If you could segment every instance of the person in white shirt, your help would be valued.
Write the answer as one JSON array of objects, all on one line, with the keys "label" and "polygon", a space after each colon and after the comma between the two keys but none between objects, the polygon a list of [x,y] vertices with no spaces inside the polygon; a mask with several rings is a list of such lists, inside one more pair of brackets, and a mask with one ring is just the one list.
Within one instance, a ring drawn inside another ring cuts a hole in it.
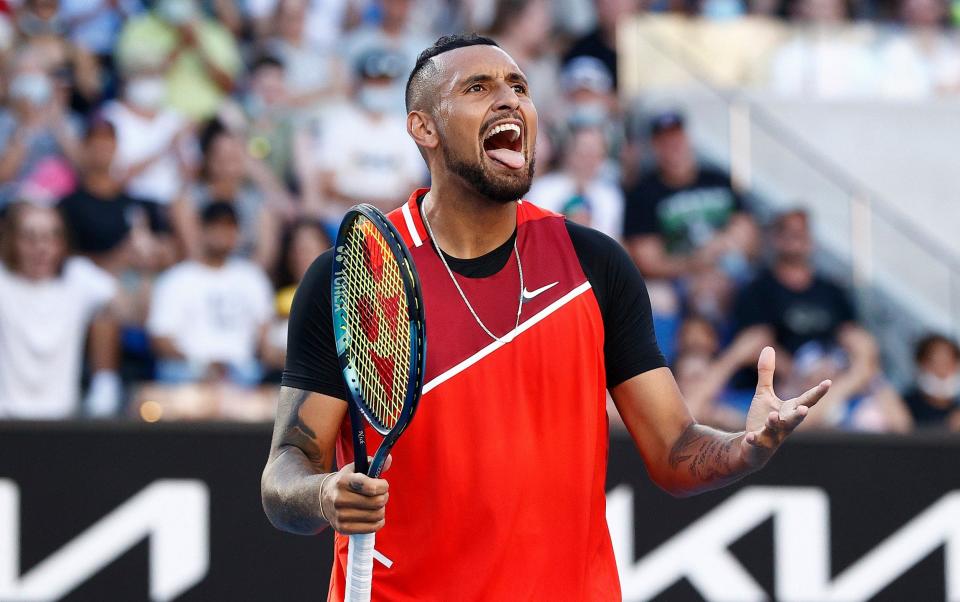
[{"label": "person in white shirt", "polygon": [[115,370],[118,345],[117,332],[108,307],[116,292],[115,279],[85,258],[68,256],[63,220],[54,209],[15,202],[7,208],[0,237],[0,387],[0,419],[65,419],[80,413],[80,381],[84,344],[90,330],[90,355],[93,377],[86,403],[86,413],[95,416],[111,415],[116,411],[120,396],[120,382]]},{"label": "person in white shirt", "polygon": [[624,196],[618,183],[604,176],[603,168],[607,155],[607,143],[603,129],[599,126],[579,128],[573,131],[567,144],[561,169],[543,176],[535,180],[527,197],[533,203],[566,216],[571,220],[596,229],[617,240],[621,237],[623,224]]},{"label": "person in white shirt", "polygon": [[425,179],[426,172],[419,150],[407,134],[405,118],[395,113],[392,106],[397,102],[403,105],[403,95],[396,97],[396,81],[404,74],[402,57],[385,50],[375,50],[364,55],[356,65],[359,79],[356,96],[360,108],[346,107],[344,111],[324,120],[315,161],[321,197],[328,202],[330,217],[337,217],[352,205],[363,202],[373,204],[386,211],[401,205],[411,190]]},{"label": "person in white shirt", "polygon": [[213,202],[202,211],[202,259],[182,262],[161,275],[154,288],[147,324],[153,350],[158,357],[157,376],[160,381],[172,384],[226,380],[242,386],[252,386],[259,383],[262,371],[257,358],[268,325],[273,316],[272,288],[264,272],[255,263],[231,256],[239,241],[238,215],[229,203]]},{"label": "person in white shirt", "polygon": [[122,99],[108,103],[103,110],[103,116],[114,125],[117,137],[117,148],[114,168],[124,183],[126,193],[133,197],[167,205],[174,201],[183,190],[185,173],[197,160],[197,143],[186,118],[167,107],[167,84],[162,73],[154,68],[140,66],[131,68],[125,77]]}]

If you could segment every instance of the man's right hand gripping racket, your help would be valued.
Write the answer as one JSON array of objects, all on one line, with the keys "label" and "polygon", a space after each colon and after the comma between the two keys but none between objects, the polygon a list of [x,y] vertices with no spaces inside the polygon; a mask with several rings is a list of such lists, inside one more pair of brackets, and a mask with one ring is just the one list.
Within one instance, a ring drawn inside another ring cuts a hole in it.
[{"label": "man's right hand gripping racket", "polygon": [[[419,278],[408,250],[397,230],[381,212],[371,205],[362,204],[351,208],[342,222],[336,240],[331,284],[334,334],[340,364],[347,387],[354,448],[355,470],[374,478],[379,477],[390,450],[412,419],[422,391],[426,355],[424,312]],[[371,597],[375,533],[349,536],[345,602],[366,602]],[[368,466],[364,420],[385,438]]]}]

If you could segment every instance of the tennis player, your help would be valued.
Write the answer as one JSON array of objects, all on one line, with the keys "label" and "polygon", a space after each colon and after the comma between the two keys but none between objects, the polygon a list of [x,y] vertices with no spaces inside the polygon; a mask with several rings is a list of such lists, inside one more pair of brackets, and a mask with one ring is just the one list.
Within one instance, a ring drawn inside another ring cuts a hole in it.
[{"label": "tennis player", "polygon": [[[525,77],[514,61],[490,39],[466,35],[443,37],[421,54],[406,84],[407,128],[431,171],[432,188],[419,190],[389,216],[406,240],[422,281],[428,338],[424,394],[415,420],[397,444],[393,464],[382,480],[353,473],[346,397],[331,330],[329,251],[313,264],[297,292],[290,319],[288,352],[272,447],[262,481],[263,507],[276,528],[311,535],[331,525],[337,531],[329,600],[343,599],[348,534],[378,532],[372,596],[377,600],[531,600],[612,601],[622,597],[605,514],[605,483],[608,443],[605,391],[609,390],[654,482],[679,497],[721,487],[761,468],[829,388],[828,380],[795,399],[782,401],[773,393],[774,350],[766,347],[759,356],[759,380],[743,433],[725,433],[695,423],[655,342],[650,305],[643,280],[623,249],[611,238],[521,200],[532,183],[538,117]],[[380,439],[368,428],[371,450]]]}]

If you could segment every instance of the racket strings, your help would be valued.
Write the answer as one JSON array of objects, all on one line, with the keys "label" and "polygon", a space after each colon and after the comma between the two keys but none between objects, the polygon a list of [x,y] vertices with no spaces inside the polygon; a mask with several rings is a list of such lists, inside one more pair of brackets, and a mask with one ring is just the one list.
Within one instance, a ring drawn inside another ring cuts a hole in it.
[{"label": "racket strings", "polygon": [[349,233],[343,249],[345,282],[342,291],[347,324],[351,336],[357,338],[348,348],[348,360],[354,366],[362,396],[361,402],[383,427],[389,431],[398,421],[402,410],[407,384],[410,361],[410,348],[407,300],[401,269],[382,234],[367,218],[360,216]]}]

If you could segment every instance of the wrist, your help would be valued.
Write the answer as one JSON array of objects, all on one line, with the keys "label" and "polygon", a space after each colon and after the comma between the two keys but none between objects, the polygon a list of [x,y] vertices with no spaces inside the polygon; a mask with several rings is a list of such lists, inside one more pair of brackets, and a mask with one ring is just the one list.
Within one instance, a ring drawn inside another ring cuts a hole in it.
[{"label": "wrist", "polygon": [[321,477],[318,489],[319,509],[321,519],[328,523],[332,522],[327,516],[324,507],[324,486],[331,477],[338,473],[330,472]]}]

